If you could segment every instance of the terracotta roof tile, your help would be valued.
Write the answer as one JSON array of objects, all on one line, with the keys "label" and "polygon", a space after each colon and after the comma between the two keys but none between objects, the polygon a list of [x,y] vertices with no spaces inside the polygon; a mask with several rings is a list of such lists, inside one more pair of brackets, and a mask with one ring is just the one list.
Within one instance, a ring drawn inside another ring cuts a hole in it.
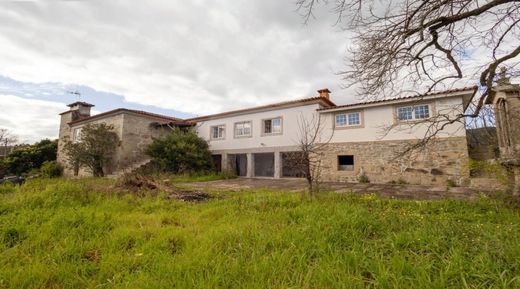
[{"label": "terracotta roof tile", "polygon": [[477,86],[472,86],[474,87],[467,87],[448,90],[436,92],[433,92],[422,95],[416,95],[408,96],[393,98],[377,100],[361,102],[337,106],[318,109],[319,111],[323,111],[333,109],[352,107],[360,106],[365,105],[381,103],[392,101],[401,100],[406,100],[416,98],[421,98],[427,96],[439,95],[453,93],[458,92],[469,91],[473,90],[474,92],[477,88]]},{"label": "terracotta roof tile", "polygon": [[141,115],[158,119],[171,122],[186,123],[190,123],[186,121],[185,120],[173,117],[157,114],[144,111],[121,108],[120,108],[113,110],[102,113],[85,118],[79,119],[68,123],[71,124],[75,124],[87,121],[95,120],[101,118],[114,114],[123,113],[127,112],[128,113],[140,114]]},{"label": "terracotta roof tile", "polygon": [[225,116],[234,114],[241,113],[249,112],[257,110],[275,108],[287,105],[312,102],[318,101],[322,101],[328,105],[332,107],[336,106],[330,99],[323,97],[310,97],[308,98],[298,99],[266,105],[236,110],[230,111],[209,115],[191,118],[185,120],[190,121],[195,121],[208,118]]}]

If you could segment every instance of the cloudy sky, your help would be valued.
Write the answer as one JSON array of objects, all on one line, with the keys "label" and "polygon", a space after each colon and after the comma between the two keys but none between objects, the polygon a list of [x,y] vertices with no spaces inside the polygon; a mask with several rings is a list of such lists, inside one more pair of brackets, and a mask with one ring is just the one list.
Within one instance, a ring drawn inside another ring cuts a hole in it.
[{"label": "cloudy sky", "polygon": [[32,142],[40,139],[57,137],[59,113],[66,110],[66,104],[77,100],[69,91],[80,91],[82,100],[95,104],[97,112],[123,107],[146,110],[181,117],[194,116],[315,95],[317,89],[327,87],[333,91],[333,99],[339,103],[351,102],[355,99],[348,91],[341,89],[341,78],[336,73],[345,68],[344,58],[348,43],[348,36],[334,27],[334,17],[326,17],[303,26],[303,18],[296,12],[295,0],[266,0],[162,1],[150,0],[144,1],[94,0],[72,1],[42,0],[38,1],[0,1],[0,126],[12,130],[23,141]]}]

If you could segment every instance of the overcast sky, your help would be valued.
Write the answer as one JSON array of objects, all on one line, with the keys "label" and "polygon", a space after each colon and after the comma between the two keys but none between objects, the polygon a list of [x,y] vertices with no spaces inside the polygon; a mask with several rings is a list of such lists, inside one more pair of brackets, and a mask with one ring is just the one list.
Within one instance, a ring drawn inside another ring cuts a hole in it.
[{"label": "overcast sky", "polygon": [[0,126],[10,129],[24,141],[32,142],[45,137],[52,138],[57,137],[59,119],[58,113],[67,109],[65,105],[77,99],[66,91],[78,91],[82,93],[82,100],[95,104],[98,112],[123,107],[140,109],[182,117],[198,115],[316,95],[316,89],[328,87],[333,91],[332,99],[339,103],[351,102],[355,99],[349,92],[341,89],[341,77],[335,74],[345,68],[344,58],[349,36],[334,27],[333,17],[325,17],[306,26],[297,11],[293,0],[278,0],[150,1],[86,0],[85,1],[0,1]]}]

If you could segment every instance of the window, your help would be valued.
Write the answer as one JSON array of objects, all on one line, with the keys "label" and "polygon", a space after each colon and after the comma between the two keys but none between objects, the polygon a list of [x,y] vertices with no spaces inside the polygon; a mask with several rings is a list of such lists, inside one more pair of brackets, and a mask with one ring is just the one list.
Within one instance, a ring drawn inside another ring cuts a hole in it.
[{"label": "window", "polygon": [[354,156],[352,155],[338,155],[338,170],[343,171],[350,171],[354,170]]},{"label": "window", "polygon": [[349,113],[348,116],[348,125],[359,125],[360,123],[360,118],[359,113]]},{"label": "window", "polygon": [[335,117],[335,126],[338,127],[353,126],[357,126],[361,125],[361,121],[360,112],[354,112],[352,113],[345,113],[337,114]]},{"label": "window", "polygon": [[81,136],[82,128],[75,128],[73,131],[73,142],[77,142],[76,143],[81,141]]},{"label": "window", "polygon": [[424,119],[429,118],[429,106],[427,105],[422,105],[418,106],[415,106],[415,118],[418,119]]},{"label": "window", "polygon": [[336,116],[336,126],[343,126],[347,125],[347,119],[346,114],[339,114],[337,115]]},{"label": "window", "polygon": [[243,122],[235,123],[235,137],[246,137],[251,136],[251,121],[245,121],[247,122]]},{"label": "window", "polygon": [[410,120],[413,118],[412,113],[412,107],[402,107],[398,108],[398,119],[401,120]]},{"label": "window", "polygon": [[398,107],[397,112],[398,120],[402,121],[413,120],[426,119],[430,117],[430,109],[429,105],[424,105],[411,106],[403,107]]},{"label": "window", "polygon": [[278,134],[282,133],[282,121],[281,117],[276,118],[264,120],[263,121],[263,133],[266,134]]},{"label": "window", "polygon": [[211,129],[211,139],[224,139],[225,135],[225,125],[219,125],[217,126],[212,126]]}]

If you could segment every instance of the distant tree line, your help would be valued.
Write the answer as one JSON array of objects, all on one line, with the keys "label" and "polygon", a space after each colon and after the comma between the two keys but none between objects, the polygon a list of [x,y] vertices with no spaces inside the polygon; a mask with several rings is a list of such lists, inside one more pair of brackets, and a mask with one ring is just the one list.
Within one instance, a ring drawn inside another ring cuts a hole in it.
[{"label": "distant tree line", "polygon": [[7,175],[21,175],[26,174],[34,170],[39,170],[45,162],[56,162],[57,148],[58,141],[54,140],[44,139],[32,145],[22,146],[16,148],[0,160],[0,177]]}]

